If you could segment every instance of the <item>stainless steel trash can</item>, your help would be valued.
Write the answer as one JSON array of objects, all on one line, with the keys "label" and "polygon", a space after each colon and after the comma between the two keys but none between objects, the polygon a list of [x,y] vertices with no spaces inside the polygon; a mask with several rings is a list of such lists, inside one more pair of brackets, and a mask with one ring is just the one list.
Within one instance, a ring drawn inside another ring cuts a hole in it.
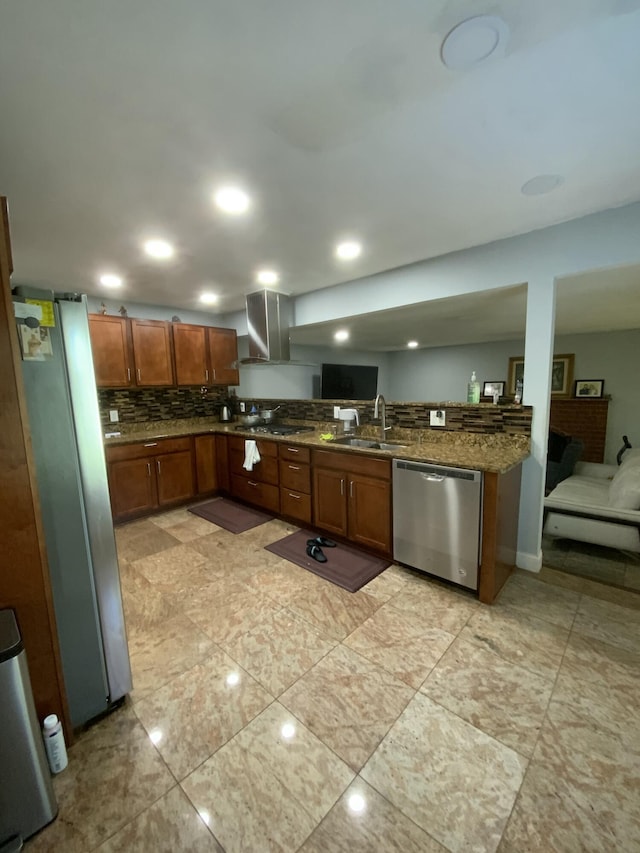
[{"label": "stainless steel trash can", "polygon": [[13,610],[4,608],[0,613],[0,850],[13,838],[15,843],[32,835],[55,818],[58,809],[39,724],[36,715],[24,647]]}]

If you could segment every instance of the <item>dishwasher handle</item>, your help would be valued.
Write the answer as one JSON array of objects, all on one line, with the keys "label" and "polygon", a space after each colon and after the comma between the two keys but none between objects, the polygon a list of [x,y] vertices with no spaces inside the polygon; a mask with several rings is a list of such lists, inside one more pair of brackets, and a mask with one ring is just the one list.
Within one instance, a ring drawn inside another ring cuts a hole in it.
[{"label": "dishwasher handle", "polygon": [[446,477],[443,475],[438,475],[433,472],[429,472],[431,473],[426,473],[421,475],[424,480],[431,482],[440,483],[445,481]]}]

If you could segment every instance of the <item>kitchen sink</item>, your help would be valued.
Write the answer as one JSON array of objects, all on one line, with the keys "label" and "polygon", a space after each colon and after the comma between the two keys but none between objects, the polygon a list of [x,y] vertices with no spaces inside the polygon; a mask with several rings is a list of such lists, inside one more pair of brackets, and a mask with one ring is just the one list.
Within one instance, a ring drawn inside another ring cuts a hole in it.
[{"label": "kitchen sink", "polygon": [[333,440],[335,444],[371,449],[393,450],[398,448],[402,448],[408,445],[396,442],[380,442],[373,440],[351,437],[345,437]]}]

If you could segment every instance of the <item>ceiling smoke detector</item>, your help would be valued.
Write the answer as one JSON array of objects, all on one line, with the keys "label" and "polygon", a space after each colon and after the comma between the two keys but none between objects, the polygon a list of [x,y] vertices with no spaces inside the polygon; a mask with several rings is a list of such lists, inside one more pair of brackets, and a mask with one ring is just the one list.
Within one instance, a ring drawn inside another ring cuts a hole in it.
[{"label": "ceiling smoke detector", "polygon": [[509,36],[509,27],[501,17],[484,15],[465,20],[452,29],[444,39],[441,49],[441,58],[443,63],[448,69],[458,71],[468,70],[498,52],[503,56]]}]

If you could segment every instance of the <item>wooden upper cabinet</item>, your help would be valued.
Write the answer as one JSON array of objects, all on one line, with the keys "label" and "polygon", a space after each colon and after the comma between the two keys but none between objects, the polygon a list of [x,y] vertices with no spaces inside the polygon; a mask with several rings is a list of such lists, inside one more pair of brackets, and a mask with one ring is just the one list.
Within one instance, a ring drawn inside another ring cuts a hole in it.
[{"label": "wooden upper cabinet", "polygon": [[175,356],[176,376],[177,385],[199,385],[208,384],[210,380],[207,346],[207,328],[203,326],[174,323],[172,329]]},{"label": "wooden upper cabinet", "polygon": [[133,346],[135,377],[135,385],[140,386],[165,386],[174,384],[173,365],[169,324],[164,321],[130,319]]},{"label": "wooden upper cabinet", "polygon": [[235,329],[208,328],[208,337],[211,373],[211,383],[225,385],[239,385],[239,379],[237,337]]},{"label": "wooden upper cabinet", "polygon": [[128,321],[121,317],[102,315],[89,315],[89,324],[96,382],[98,387],[113,387],[117,388],[128,387],[134,384],[133,367]]}]

